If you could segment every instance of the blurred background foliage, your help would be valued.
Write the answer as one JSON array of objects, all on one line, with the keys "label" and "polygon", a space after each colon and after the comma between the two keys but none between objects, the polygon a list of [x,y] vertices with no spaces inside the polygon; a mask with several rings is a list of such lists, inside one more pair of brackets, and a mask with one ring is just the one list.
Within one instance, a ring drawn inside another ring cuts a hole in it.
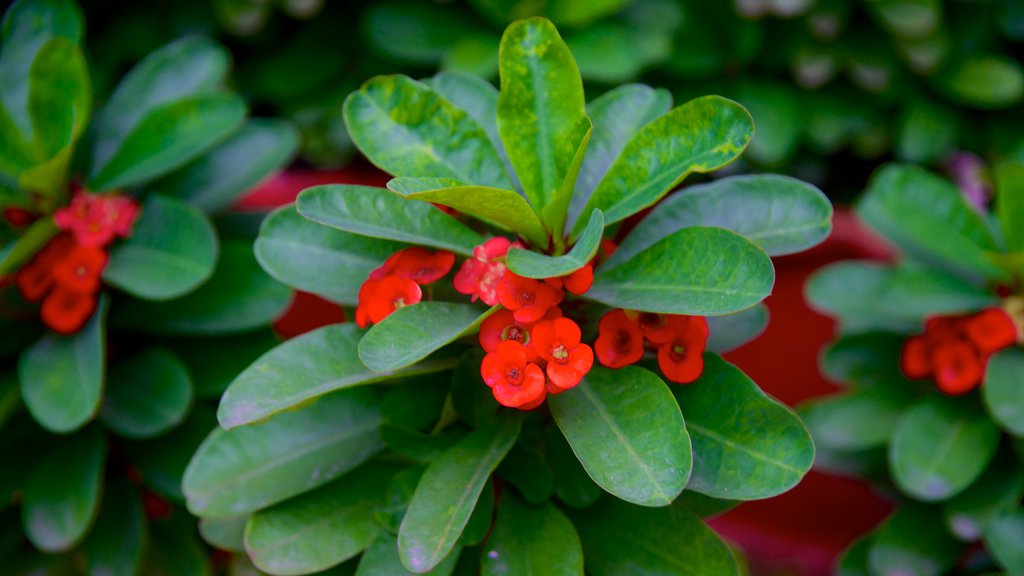
[{"label": "blurred background foliage", "polygon": [[759,133],[738,171],[761,168],[789,173],[816,183],[840,201],[858,192],[877,163],[893,159],[922,163],[948,171],[957,169],[957,151],[970,151],[987,159],[1024,158],[1024,68],[1024,0],[535,0],[370,0],[335,2],[325,0],[182,0],[172,3],[134,3],[121,0],[96,0],[85,5],[100,96],[130,63],[162,43],[191,31],[214,35],[231,48],[238,64],[234,80],[258,113],[290,118],[303,130],[303,162],[327,169],[346,165],[354,154],[341,118],[342,98],[374,74],[403,72],[417,78],[441,70],[464,70],[497,81],[497,52],[501,29],[515,18],[543,14],[558,24],[577,59],[592,99],[615,84],[637,81],[671,89],[678,103],[700,94],[715,93],[736,99],[752,110]]}]

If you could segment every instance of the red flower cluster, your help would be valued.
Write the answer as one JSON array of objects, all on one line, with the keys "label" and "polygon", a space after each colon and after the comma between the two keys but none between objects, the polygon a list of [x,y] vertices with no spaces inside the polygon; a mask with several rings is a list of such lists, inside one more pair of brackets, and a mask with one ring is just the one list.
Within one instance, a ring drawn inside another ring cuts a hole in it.
[{"label": "red flower cluster", "polygon": [[357,325],[362,328],[378,323],[399,308],[417,303],[422,300],[421,286],[433,283],[446,275],[454,265],[454,254],[446,251],[431,252],[421,247],[411,247],[399,251],[390,256],[383,265],[372,271],[369,277],[360,288],[355,316]]},{"label": "red flower cluster", "polygon": [[1018,337],[1017,330],[1012,318],[1000,308],[989,308],[975,314],[962,316],[933,317],[926,320],[924,333],[912,336],[905,342],[901,352],[901,369],[907,377],[914,379],[933,378],[940,390],[949,395],[964,394],[976,388],[982,381],[987,360],[992,354],[1013,344]]},{"label": "red flower cluster", "polygon": [[31,262],[17,272],[15,280],[23,297],[30,302],[42,301],[41,316],[44,323],[56,332],[70,334],[80,329],[93,314],[97,303],[97,294],[101,286],[101,275],[107,263],[108,255],[105,248],[116,236],[128,237],[138,213],[138,205],[134,200],[121,196],[100,196],[81,191],[76,194],[69,207],[58,210],[53,217],[62,231],[37,253]]},{"label": "red flower cluster", "polygon": [[702,356],[706,347],[709,331],[706,319],[700,316],[668,315],[632,312],[616,309],[605,314],[599,322],[595,348],[599,363],[610,368],[620,368],[637,362],[642,358],[646,344],[656,348],[659,368],[668,380],[678,383],[691,383],[699,377],[703,368]]}]

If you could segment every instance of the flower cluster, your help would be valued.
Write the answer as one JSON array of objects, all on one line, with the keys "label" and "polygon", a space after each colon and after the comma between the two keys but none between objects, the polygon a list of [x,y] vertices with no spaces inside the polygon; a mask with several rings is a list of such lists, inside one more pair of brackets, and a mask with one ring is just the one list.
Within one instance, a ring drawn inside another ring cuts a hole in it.
[{"label": "flower cluster", "polygon": [[454,265],[455,257],[453,253],[445,251],[432,252],[420,247],[411,247],[399,251],[390,256],[383,265],[372,271],[369,277],[360,288],[355,318],[357,325],[362,328],[378,323],[399,308],[420,302],[423,296],[421,286],[430,284],[445,276]]},{"label": "flower cluster", "polygon": [[972,315],[956,316],[936,316],[926,320],[924,333],[912,336],[905,342],[901,352],[901,369],[907,377],[914,379],[933,378],[940,390],[949,395],[964,394],[974,389],[982,382],[987,361],[991,355],[1013,344],[1017,338],[1017,329],[1011,317],[1000,308],[989,308]]},{"label": "flower cluster", "polygon": [[129,237],[138,213],[138,204],[128,197],[94,195],[84,191],[78,191],[69,206],[55,212],[54,218],[61,232],[37,253],[31,262],[19,270],[15,279],[22,296],[29,302],[42,302],[41,315],[43,322],[57,333],[70,334],[80,329],[92,315],[97,305],[97,294],[101,286],[101,275],[108,261],[106,246],[117,237]]},{"label": "flower cluster", "polygon": [[703,369],[703,356],[709,335],[707,320],[701,316],[668,315],[636,312],[617,309],[605,314],[600,320],[595,348],[599,363],[610,368],[619,368],[638,362],[643,356],[646,346],[656,349],[659,368],[667,379],[676,383],[691,383],[699,377]]}]

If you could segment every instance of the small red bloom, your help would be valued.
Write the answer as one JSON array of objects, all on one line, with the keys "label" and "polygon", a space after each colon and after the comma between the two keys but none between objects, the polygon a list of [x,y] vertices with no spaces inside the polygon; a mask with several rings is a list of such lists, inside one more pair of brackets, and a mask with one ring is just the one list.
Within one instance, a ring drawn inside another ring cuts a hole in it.
[{"label": "small red bloom", "polygon": [[71,334],[79,330],[86,322],[95,310],[97,302],[95,294],[84,293],[68,290],[56,285],[43,302],[41,309],[41,316],[44,323],[56,332],[64,334]]},{"label": "small red bloom", "polygon": [[951,395],[964,394],[978,386],[982,380],[983,370],[983,362],[977,350],[969,343],[961,340],[944,343],[931,350],[930,358],[934,371],[934,378],[940,390]]},{"label": "small red bloom", "polygon": [[5,219],[15,228],[20,228],[26,226],[34,221],[37,217],[36,215],[23,208],[12,206],[5,209],[3,214]]},{"label": "small red bloom", "polygon": [[991,354],[1013,344],[1017,338],[1017,330],[1012,318],[1003,310],[999,308],[989,308],[967,318],[964,324],[964,331],[967,336],[983,354]]},{"label": "small red bloom", "polygon": [[619,368],[636,363],[642,358],[644,350],[643,334],[639,324],[635,320],[629,318],[623,310],[617,309],[605,314],[598,323],[598,337],[593,346],[600,364],[610,368]]},{"label": "small red bloom", "polygon": [[901,350],[900,364],[902,372],[909,378],[914,379],[921,379],[930,375],[932,370],[931,362],[929,356],[929,345],[927,339],[924,335],[915,335],[905,341]]},{"label": "small red bloom", "polygon": [[52,276],[57,285],[67,290],[83,293],[93,293],[99,289],[101,274],[107,262],[108,257],[106,252],[99,248],[79,246],[74,246],[67,255],[56,262],[52,268]]},{"label": "small red bloom", "polygon": [[703,368],[703,355],[709,334],[707,322],[704,317],[697,316],[669,315],[667,321],[673,335],[671,339],[660,346],[658,350],[658,364],[664,376],[670,381],[683,384],[692,382],[699,378]]},{"label": "small red bloom", "polygon": [[494,352],[502,341],[515,341],[524,345],[531,360],[535,360],[537,355],[533,347],[530,335],[531,324],[517,322],[510,310],[500,309],[482,322],[478,338],[481,346],[486,352]]},{"label": "small red bloom", "polygon": [[69,206],[58,210],[54,214],[55,221],[60,229],[72,232],[78,244],[89,247],[102,247],[110,243],[115,236],[126,237],[130,236],[132,227],[138,214],[138,204],[131,198],[124,196],[102,195],[79,191],[74,196]]},{"label": "small red bloom", "polygon": [[552,394],[560,393],[577,385],[593,366],[594,356],[593,351],[589,345],[581,343],[581,331],[578,325],[568,318],[559,318],[554,320],[539,322],[534,328],[532,334],[535,348],[540,356],[547,361],[546,371],[549,381],[548,392]]},{"label": "small red bloom", "polygon": [[370,279],[380,280],[387,276],[391,275],[410,279],[421,285],[429,284],[438,280],[444,276],[450,271],[454,264],[455,257],[453,253],[441,250],[433,253],[421,247],[411,247],[399,251],[390,256],[382,266],[371,272]]},{"label": "small red bloom", "polygon": [[507,309],[512,311],[516,320],[527,323],[536,322],[542,319],[549,309],[557,305],[562,301],[564,293],[543,281],[521,277],[513,273],[506,271],[497,287],[498,302]]},{"label": "small red bloom", "polygon": [[474,248],[474,257],[464,261],[453,280],[454,288],[460,293],[472,296],[472,301],[479,299],[490,307],[498,303],[497,286],[506,270],[504,259],[510,247],[521,247],[518,242],[514,243],[503,237],[495,237]]},{"label": "small red bloom", "polygon": [[481,375],[487,385],[492,388],[495,399],[501,404],[508,407],[527,409],[535,407],[543,401],[546,395],[544,374],[540,367],[528,361],[528,354],[524,346],[518,342],[509,340],[500,343],[496,350],[487,354],[481,364]]},{"label": "small red bloom", "polygon": [[575,295],[581,295],[587,292],[593,284],[594,277],[592,265],[588,263],[581,268],[570,274],[561,278],[563,284],[566,290]]},{"label": "small red bloom", "polygon": [[359,327],[364,328],[371,324],[377,324],[399,308],[420,302],[422,298],[422,291],[419,285],[413,280],[396,276],[387,276],[379,280],[369,279],[360,287],[359,302],[356,311],[356,322]]},{"label": "small red bloom", "polygon": [[31,263],[21,268],[16,274],[15,281],[23,297],[30,302],[37,302],[43,299],[54,283],[52,269],[56,262],[65,257],[75,244],[69,234],[60,234],[52,239],[48,244],[37,253]]},{"label": "small red bloom", "polygon": [[656,345],[668,342],[674,335],[673,328],[669,322],[668,316],[660,314],[645,312],[634,313],[645,339]]}]

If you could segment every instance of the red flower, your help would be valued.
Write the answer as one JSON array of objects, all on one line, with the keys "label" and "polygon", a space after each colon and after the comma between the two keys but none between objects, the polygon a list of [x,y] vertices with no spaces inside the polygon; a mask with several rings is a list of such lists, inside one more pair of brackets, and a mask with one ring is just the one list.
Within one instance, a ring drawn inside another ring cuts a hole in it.
[{"label": "red flower", "polygon": [[610,368],[619,368],[636,363],[642,358],[644,350],[643,334],[639,324],[628,316],[622,309],[616,309],[605,314],[598,323],[598,337],[594,344],[594,348],[598,359],[601,364]]},{"label": "red flower", "polygon": [[108,257],[106,252],[99,248],[79,246],[74,246],[68,254],[56,262],[52,267],[52,275],[54,280],[58,285],[66,290],[83,293],[93,293],[99,289],[101,274],[107,262]]},{"label": "red flower", "polygon": [[931,350],[930,359],[934,372],[934,378],[940,390],[951,395],[964,394],[978,386],[982,380],[983,370],[983,361],[977,350],[968,342],[960,340],[943,343]]},{"label": "red flower", "polygon": [[514,318],[518,321],[529,323],[536,322],[543,318],[550,308],[558,305],[563,300],[563,292],[543,281],[521,277],[506,270],[497,287],[498,302],[507,309],[513,311]]},{"label": "red flower", "polygon": [[1012,318],[1003,310],[999,308],[991,308],[982,311],[966,319],[964,325],[964,331],[969,339],[975,344],[982,354],[991,354],[1013,344],[1017,338],[1017,330]]},{"label": "red flower", "polygon": [[495,237],[474,248],[474,257],[464,261],[453,280],[454,288],[461,294],[472,295],[472,301],[479,299],[490,307],[498,303],[497,286],[506,270],[504,259],[509,248],[522,246],[518,243],[514,243],[503,237]]},{"label": "red flower", "polygon": [[588,263],[581,268],[566,276],[560,278],[566,290],[575,295],[581,295],[587,292],[593,284],[594,277],[592,265]]},{"label": "red flower", "polygon": [[581,343],[581,331],[578,325],[568,318],[559,318],[554,320],[539,322],[534,328],[532,334],[535,349],[540,356],[547,361],[546,371],[549,381],[548,392],[552,394],[560,393],[577,385],[593,366],[594,354],[590,346]]},{"label": "red flower", "polygon": [[921,379],[930,375],[932,370],[931,361],[929,357],[929,346],[927,338],[923,335],[914,335],[904,342],[901,352],[900,363],[901,370],[908,378],[915,379]]},{"label": "red flower", "polygon": [[30,302],[38,302],[47,294],[53,285],[54,281],[52,270],[55,263],[68,254],[74,245],[72,238],[69,234],[60,234],[52,239],[46,246],[37,253],[31,263],[21,268],[16,274],[15,281],[23,297]]},{"label": "red flower", "polygon": [[701,374],[703,367],[703,355],[709,334],[708,326],[705,318],[698,316],[669,315],[667,321],[673,336],[669,340],[660,346],[658,350],[658,364],[664,376],[670,381],[683,384],[695,381]]},{"label": "red flower", "polygon": [[528,354],[524,346],[518,342],[509,340],[500,343],[496,350],[487,354],[481,364],[481,374],[486,384],[490,387],[496,400],[504,406],[525,409],[530,409],[539,405],[546,396],[544,373],[536,364],[529,362]]},{"label": "red flower", "polygon": [[23,208],[14,206],[10,206],[5,209],[3,213],[4,217],[13,227],[18,228],[26,226],[36,220],[37,216],[31,212]]},{"label": "red flower", "polygon": [[56,332],[64,334],[71,334],[79,330],[86,322],[95,310],[97,302],[94,294],[77,292],[56,285],[43,302],[41,309],[41,316],[44,323]]},{"label": "red flower", "polygon": [[673,326],[670,324],[668,316],[660,314],[645,312],[634,313],[645,339],[656,345],[663,344],[669,341],[674,335]]},{"label": "red flower", "polygon": [[378,323],[399,308],[420,302],[422,298],[422,291],[419,285],[411,279],[397,276],[387,276],[380,280],[370,279],[365,282],[360,289],[359,296],[359,303],[355,313],[357,325],[362,328]]},{"label": "red flower", "polygon": [[421,285],[429,284],[438,280],[447,274],[454,265],[455,256],[451,252],[440,250],[434,253],[420,247],[411,247],[399,251],[390,256],[385,263],[370,274],[370,279],[379,280],[391,275],[412,280]]},{"label": "red flower", "polygon": [[55,211],[54,218],[60,229],[72,232],[78,244],[89,247],[102,247],[110,243],[115,236],[128,237],[131,233],[131,229],[138,214],[138,205],[133,199],[124,196],[98,195],[80,191],[75,194],[69,206]]}]

